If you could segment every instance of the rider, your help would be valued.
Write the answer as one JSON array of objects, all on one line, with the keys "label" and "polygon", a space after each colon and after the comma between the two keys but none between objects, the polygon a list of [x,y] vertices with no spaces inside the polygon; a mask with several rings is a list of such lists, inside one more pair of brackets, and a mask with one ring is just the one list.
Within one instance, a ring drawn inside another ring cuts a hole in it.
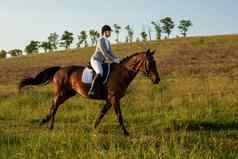
[{"label": "rider", "polygon": [[108,25],[104,25],[101,30],[101,36],[96,45],[96,49],[90,60],[90,63],[96,74],[94,78],[90,89],[88,93],[88,95],[94,95],[95,91],[95,86],[96,84],[100,79],[103,75],[103,71],[102,64],[106,61],[104,60],[108,59],[115,63],[120,63],[120,61],[118,57],[113,54],[110,43],[109,39],[108,39],[111,35],[112,30],[110,26]]}]

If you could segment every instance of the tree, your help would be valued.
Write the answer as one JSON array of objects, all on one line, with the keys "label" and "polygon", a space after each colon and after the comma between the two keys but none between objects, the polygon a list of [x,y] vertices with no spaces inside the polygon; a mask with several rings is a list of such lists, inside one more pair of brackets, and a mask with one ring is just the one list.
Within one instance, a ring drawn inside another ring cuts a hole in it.
[{"label": "tree", "polygon": [[43,48],[45,53],[51,50],[52,50],[53,45],[50,45],[52,44],[48,41],[43,41],[42,43],[41,41],[40,47]]},{"label": "tree", "polygon": [[21,56],[23,52],[21,49],[13,49],[8,52],[13,56]]},{"label": "tree", "polygon": [[179,23],[179,24],[178,28],[183,36],[186,37],[188,29],[188,28],[192,26],[192,22],[189,20],[181,20]]},{"label": "tree", "polygon": [[7,51],[3,50],[1,50],[0,53],[0,58],[5,58],[5,57],[7,53]]},{"label": "tree", "polygon": [[159,40],[161,39],[161,32],[162,32],[161,28],[160,23],[155,23],[157,22],[153,21],[150,23],[153,25],[156,32],[156,39]]},{"label": "tree", "polygon": [[175,26],[173,21],[171,17],[166,17],[162,19],[159,21],[163,24],[162,27],[163,32],[167,34],[167,38],[169,38],[173,28],[175,27],[173,26]]},{"label": "tree", "polygon": [[50,51],[56,50],[58,47],[57,48],[59,41],[59,36],[55,31],[54,33],[50,33],[49,37],[48,35],[48,40],[51,46],[51,50]]},{"label": "tree", "polygon": [[96,36],[96,40],[100,38],[100,33],[98,31],[95,36]]},{"label": "tree", "polygon": [[39,46],[40,42],[39,41],[35,41],[34,40],[30,41],[30,43],[25,47],[25,51],[28,53],[38,53],[39,49]]},{"label": "tree", "polygon": [[151,29],[152,28],[148,27],[148,32],[149,40],[151,41],[152,40],[151,35]]},{"label": "tree", "polygon": [[84,43],[84,47],[87,47],[88,46],[87,39],[88,35],[87,35],[86,31],[81,31],[79,36],[78,34],[78,38],[79,42],[77,44],[78,49],[81,45],[82,44]]},{"label": "tree", "polygon": [[119,42],[119,35],[121,27],[122,26],[120,26],[116,24],[114,24],[114,28],[116,35],[116,39],[115,40],[118,44]]},{"label": "tree", "polygon": [[148,36],[146,32],[144,31],[141,32],[142,41],[145,41],[143,42],[147,41],[147,36]]},{"label": "tree", "polygon": [[65,30],[61,38],[62,43],[61,41],[61,46],[65,48],[65,49],[69,49],[71,44],[72,44],[74,39],[73,35],[74,34],[70,32],[66,30],[66,32]]},{"label": "tree", "polygon": [[129,39],[127,35],[125,38],[125,42],[128,43],[129,41]]},{"label": "tree", "polygon": [[131,26],[129,25],[128,24],[125,28],[125,30],[127,30],[128,35],[126,39],[127,43],[128,41],[131,42],[133,41],[133,39],[134,32]]},{"label": "tree", "polygon": [[91,29],[90,31],[89,29],[89,34],[91,41],[92,46],[94,46],[96,44],[97,40],[100,36],[100,33],[95,30]]}]

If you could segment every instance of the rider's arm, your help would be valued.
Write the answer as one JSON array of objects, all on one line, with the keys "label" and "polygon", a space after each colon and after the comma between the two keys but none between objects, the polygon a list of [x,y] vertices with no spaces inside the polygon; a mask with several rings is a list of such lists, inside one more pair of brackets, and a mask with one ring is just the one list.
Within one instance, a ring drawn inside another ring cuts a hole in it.
[{"label": "rider's arm", "polygon": [[114,60],[119,58],[112,52],[111,44],[110,46],[109,44],[109,50],[110,54],[114,57]]},{"label": "rider's arm", "polygon": [[113,51],[107,51],[112,49],[107,49],[106,43],[104,39],[103,38],[99,40],[99,48],[101,52],[102,52],[104,56],[108,58],[109,60],[114,61],[116,59],[118,58],[111,52]]}]

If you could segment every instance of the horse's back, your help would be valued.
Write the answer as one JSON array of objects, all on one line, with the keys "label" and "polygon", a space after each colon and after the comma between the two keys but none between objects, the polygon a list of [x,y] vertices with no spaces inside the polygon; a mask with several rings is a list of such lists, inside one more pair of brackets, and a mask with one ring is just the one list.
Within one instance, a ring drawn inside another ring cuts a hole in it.
[{"label": "horse's back", "polygon": [[71,66],[67,66],[61,67],[59,71],[58,70],[54,77],[54,80],[60,81],[64,81],[67,82],[65,81],[70,80],[71,76],[75,74],[81,74],[82,70],[86,67],[85,66],[77,65],[69,65]]},{"label": "horse's back", "polygon": [[[107,94],[107,90],[105,89],[98,88],[96,89],[97,95],[94,97],[90,97],[88,96],[88,92],[91,86],[91,84],[84,83],[82,80],[83,70],[88,66],[76,65],[72,65],[70,66],[66,66],[61,68],[57,73],[54,78],[55,80],[55,84],[58,83],[57,85],[66,86],[65,88],[73,90],[80,94],[82,96],[87,97],[85,98],[101,99],[105,99]],[[111,70],[108,76],[108,81],[110,80],[109,78],[111,78],[110,75],[116,69],[116,65],[115,64],[111,64],[110,67],[111,67],[110,71]],[[107,88],[107,83],[104,84],[105,88]]]}]

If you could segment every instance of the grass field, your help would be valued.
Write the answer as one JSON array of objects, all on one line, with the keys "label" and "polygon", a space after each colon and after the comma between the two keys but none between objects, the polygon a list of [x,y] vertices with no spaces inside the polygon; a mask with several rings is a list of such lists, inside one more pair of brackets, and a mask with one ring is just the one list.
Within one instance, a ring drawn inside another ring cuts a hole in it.
[{"label": "grass field", "polygon": [[55,129],[51,131],[45,126],[39,128],[39,122],[47,113],[52,100],[51,93],[51,85],[40,87],[27,88],[22,94],[17,94],[17,84],[21,78],[35,74],[39,71],[50,66],[57,65],[86,64],[94,48],[75,49],[53,53],[27,56],[8,59],[0,59],[0,159],[29,159],[41,159],[50,158],[65,159],[88,158],[118,158],[135,159],[139,158],[152,159],[158,158],[169,159],[179,158],[198,159],[202,158],[207,159],[219,158],[229,159],[238,158],[238,48],[238,35],[227,35],[225,36],[196,37],[146,42],[148,43],[119,44],[113,46],[113,50],[121,57],[149,48],[157,49],[156,57],[161,78],[161,83],[155,86],[141,74],[133,81],[121,103],[121,107],[126,126],[131,134],[128,138],[124,136],[116,119],[114,111],[110,110],[97,130],[93,132],[93,124],[97,114],[104,102],[85,99],[79,96],[75,96],[62,105],[56,115]]}]

